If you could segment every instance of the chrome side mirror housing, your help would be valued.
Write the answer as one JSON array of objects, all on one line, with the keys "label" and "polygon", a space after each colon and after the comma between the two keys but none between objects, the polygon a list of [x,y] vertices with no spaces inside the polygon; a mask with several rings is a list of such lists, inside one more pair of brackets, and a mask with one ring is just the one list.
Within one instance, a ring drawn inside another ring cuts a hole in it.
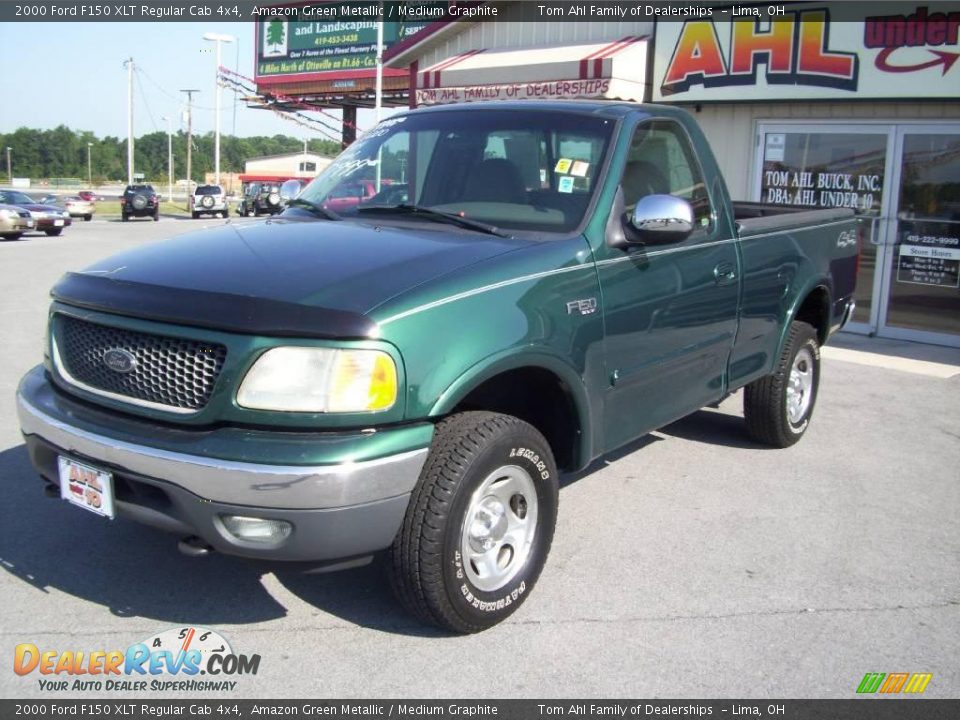
[{"label": "chrome side mirror housing", "polygon": [[284,202],[288,202],[298,196],[303,186],[298,180],[291,179],[284,182],[280,187],[280,197]]},{"label": "chrome side mirror housing", "polygon": [[643,197],[637,203],[629,221],[630,226],[638,236],[638,240],[643,243],[656,244],[679,242],[685,239],[693,232],[694,226],[693,209],[687,201],[671,195],[655,194]]}]

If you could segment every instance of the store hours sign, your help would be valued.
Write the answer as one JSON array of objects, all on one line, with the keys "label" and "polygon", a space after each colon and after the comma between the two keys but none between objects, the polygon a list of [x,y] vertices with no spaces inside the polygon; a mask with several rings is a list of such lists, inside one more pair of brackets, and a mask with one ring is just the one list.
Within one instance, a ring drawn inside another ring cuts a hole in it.
[{"label": "store hours sign", "polygon": [[897,282],[903,283],[956,288],[960,287],[960,238],[948,235],[929,234],[922,231],[938,224],[919,221],[901,220],[902,235],[897,272]]}]

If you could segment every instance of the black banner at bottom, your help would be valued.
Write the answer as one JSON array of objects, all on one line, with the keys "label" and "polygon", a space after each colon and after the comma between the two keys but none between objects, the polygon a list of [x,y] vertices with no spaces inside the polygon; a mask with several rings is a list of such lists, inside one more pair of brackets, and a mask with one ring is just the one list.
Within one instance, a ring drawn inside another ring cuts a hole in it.
[{"label": "black banner at bottom", "polygon": [[800,720],[954,720],[960,717],[960,700],[925,700],[917,698],[896,698],[864,697],[850,700],[585,700],[285,700],[68,700],[0,700],[0,718],[102,718],[138,720],[144,718],[202,717],[215,720],[280,717],[350,719],[361,718],[378,718],[403,720],[429,718],[460,719],[495,718],[502,720],[537,720],[541,718],[611,719],[698,718],[747,720],[753,718]]}]

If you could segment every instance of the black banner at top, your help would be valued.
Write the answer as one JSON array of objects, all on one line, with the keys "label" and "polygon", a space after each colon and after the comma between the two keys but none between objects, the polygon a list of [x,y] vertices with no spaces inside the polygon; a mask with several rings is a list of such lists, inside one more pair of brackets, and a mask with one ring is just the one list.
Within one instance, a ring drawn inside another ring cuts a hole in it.
[{"label": "black banner at top", "polygon": [[[623,0],[526,0],[519,2],[456,0],[441,2],[418,0],[353,0],[347,1],[267,3],[248,0],[153,0],[135,3],[122,0],[111,2],[72,0],[5,0],[0,3],[0,22],[152,22],[263,21],[278,18],[295,21],[346,22],[409,21],[428,23],[458,21],[543,22],[639,21],[678,22],[694,19],[717,19],[772,20],[798,3],[745,3],[684,1],[634,2]],[[920,3],[932,10],[938,6],[956,10],[956,3],[928,0],[922,3],[897,0],[829,0],[825,2],[800,4],[830,9],[833,21],[862,21],[865,17],[878,14],[912,14]]]}]

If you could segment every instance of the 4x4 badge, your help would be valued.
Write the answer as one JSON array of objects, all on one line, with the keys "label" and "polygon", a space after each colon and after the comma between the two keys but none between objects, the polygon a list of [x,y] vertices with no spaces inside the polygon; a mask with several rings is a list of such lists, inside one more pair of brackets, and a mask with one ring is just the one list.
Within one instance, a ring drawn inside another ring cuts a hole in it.
[{"label": "4x4 badge", "polygon": [[134,370],[137,366],[137,358],[130,352],[121,348],[112,348],[105,351],[103,361],[107,368],[118,373],[128,373]]}]

